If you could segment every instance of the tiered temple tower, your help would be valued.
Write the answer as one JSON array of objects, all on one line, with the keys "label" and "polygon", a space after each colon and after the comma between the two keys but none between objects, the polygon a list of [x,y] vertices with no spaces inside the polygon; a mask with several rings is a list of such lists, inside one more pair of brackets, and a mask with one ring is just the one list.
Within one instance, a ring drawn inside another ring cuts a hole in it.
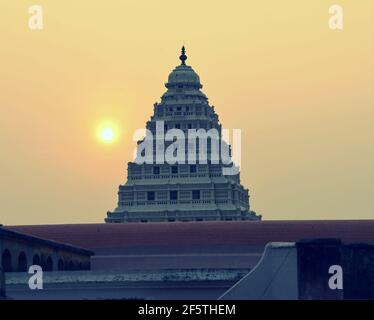
[{"label": "tiered temple tower", "polygon": [[[138,222],[179,221],[246,220],[260,220],[261,216],[250,210],[248,189],[243,188],[240,182],[240,173],[233,175],[224,175],[222,170],[225,166],[221,160],[217,163],[209,160],[204,163],[199,161],[198,154],[196,164],[178,162],[172,165],[168,163],[146,163],[140,164],[136,161],[128,163],[128,173],[127,182],[119,187],[117,208],[112,212],[108,212],[105,221],[109,223]],[[221,137],[221,125],[213,106],[209,105],[207,97],[201,90],[200,78],[190,66],[186,65],[187,57],[183,46],[180,58],[181,64],[171,72],[165,85],[167,90],[161,98],[161,102],[154,105],[154,113],[146,127],[154,136],[154,145],[156,145],[156,122],[163,121],[163,130],[180,129],[187,135],[189,129],[203,129],[208,130],[215,128]],[[210,154],[212,141],[208,141],[207,150]],[[165,149],[172,143],[165,142]],[[186,143],[186,154],[188,154],[188,143]],[[197,155],[200,149],[198,144],[196,150]]]}]

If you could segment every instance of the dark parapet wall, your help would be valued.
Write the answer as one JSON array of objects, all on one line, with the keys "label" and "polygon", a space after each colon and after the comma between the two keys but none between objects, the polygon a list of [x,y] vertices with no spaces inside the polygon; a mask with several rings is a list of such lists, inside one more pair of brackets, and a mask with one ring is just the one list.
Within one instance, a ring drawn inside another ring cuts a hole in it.
[{"label": "dark parapet wall", "polygon": [[[348,244],[343,244],[340,240],[334,239],[318,239],[314,240],[302,240],[297,243],[298,253],[298,277],[299,299],[321,299],[325,300],[346,299],[359,299],[370,300],[374,299],[374,245],[362,243]],[[341,266],[343,275],[342,280],[342,289],[331,289],[329,286],[329,279],[334,275],[328,271],[331,266]]]},{"label": "dark parapet wall", "polygon": [[374,245],[366,244],[352,244],[350,245],[346,245],[343,250],[344,285],[344,299],[355,299],[374,300]]},{"label": "dark parapet wall", "polygon": [[306,300],[313,300],[317,299],[330,300],[339,300],[343,298],[343,290],[332,290],[329,286],[329,279],[331,276],[329,272],[330,267],[336,265],[340,266],[342,261],[341,256],[341,248],[342,244],[340,240],[336,239],[314,239],[310,240],[301,240],[296,243],[298,259],[298,283],[299,299]]},{"label": "dark parapet wall", "polygon": [[1,267],[0,268],[0,300],[3,299],[5,299],[6,292],[5,291],[5,276],[3,271]]}]

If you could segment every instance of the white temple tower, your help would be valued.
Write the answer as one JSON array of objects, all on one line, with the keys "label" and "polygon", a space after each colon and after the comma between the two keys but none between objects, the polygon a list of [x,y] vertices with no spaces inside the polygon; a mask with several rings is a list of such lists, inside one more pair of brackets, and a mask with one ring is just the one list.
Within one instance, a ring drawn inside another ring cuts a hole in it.
[{"label": "white temple tower", "polygon": [[[224,175],[222,170],[225,166],[219,158],[219,163],[210,161],[200,162],[198,156],[195,164],[178,162],[172,165],[168,163],[146,163],[140,164],[136,161],[128,163],[128,175],[126,184],[119,186],[118,197],[118,206],[114,211],[108,212],[105,221],[109,223],[138,222],[180,221],[245,220],[260,220],[261,216],[250,210],[248,189],[244,188],[240,183],[240,173],[233,175]],[[221,137],[221,125],[213,107],[209,105],[207,97],[201,90],[200,78],[191,67],[185,64],[186,58],[184,46],[180,57],[181,63],[171,72],[165,85],[167,90],[161,98],[161,102],[154,105],[154,114],[145,126],[155,137],[153,142],[156,146],[156,122],[163,123],[163,132],[172,129],[180,129],[187,135],[188,130],[196,129],[216,129]],[[210,153],[212,141],[208,140],[207,149]],[[198,144],[195,150],[198,155],[200,149]],[[172,143],[165,142],[165,149]],[[190,152],[186,143],[186,155]]]}]

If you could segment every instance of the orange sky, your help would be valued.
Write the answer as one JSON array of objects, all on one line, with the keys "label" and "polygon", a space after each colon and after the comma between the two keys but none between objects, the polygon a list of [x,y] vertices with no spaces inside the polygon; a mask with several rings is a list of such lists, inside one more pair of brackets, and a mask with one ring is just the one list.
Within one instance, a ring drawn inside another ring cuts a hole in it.
[{"label": "orange sky", "polygon": [[[224,128],[242,128],[242,183],[250,189],[252,208],[266,219],[327,219],[374,218],[373,186],[374,176],[374,6],[373,0],[325,1],[274,0],[270,1],[185,1],[93,0],[37,1],[44,8],[44,29],[31,31],[28,27],[28,7],[34,2],[9,0],[0,2],[0,112],[1,179],[0,224],[19,224],[102,222],[107,212],[116,206],[118,185],[125,181],[127,162],[131,161],[135,144],[132,140],[133,130],[143,127],[152,114],[153,106],[165,90],[163,86],[170,71],[177,65],[180,47],[184,43],[187,49],[188,63],[199,73],[205,92],[218,113]],[[344,7],[344,30],[334,32],[328,28],[328,8],[334,2]],[[118,142],[110,144],[99,143],[96,128],[105,121],[113,122],[118,129]]]}]

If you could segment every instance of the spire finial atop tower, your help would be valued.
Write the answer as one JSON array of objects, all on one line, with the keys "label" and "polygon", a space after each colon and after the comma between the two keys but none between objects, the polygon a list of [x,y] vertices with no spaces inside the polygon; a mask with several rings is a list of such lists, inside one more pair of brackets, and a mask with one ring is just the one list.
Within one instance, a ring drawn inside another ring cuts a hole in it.
[{"label": "spire finial atop tower", "polygon": [[181,61],[181,65],[185,65],[185,61],[187,60],[187,56],[185,54],[185,48],[186,47],[182,46],[181,53],[180,57],[179,57],[182,62]]}]

